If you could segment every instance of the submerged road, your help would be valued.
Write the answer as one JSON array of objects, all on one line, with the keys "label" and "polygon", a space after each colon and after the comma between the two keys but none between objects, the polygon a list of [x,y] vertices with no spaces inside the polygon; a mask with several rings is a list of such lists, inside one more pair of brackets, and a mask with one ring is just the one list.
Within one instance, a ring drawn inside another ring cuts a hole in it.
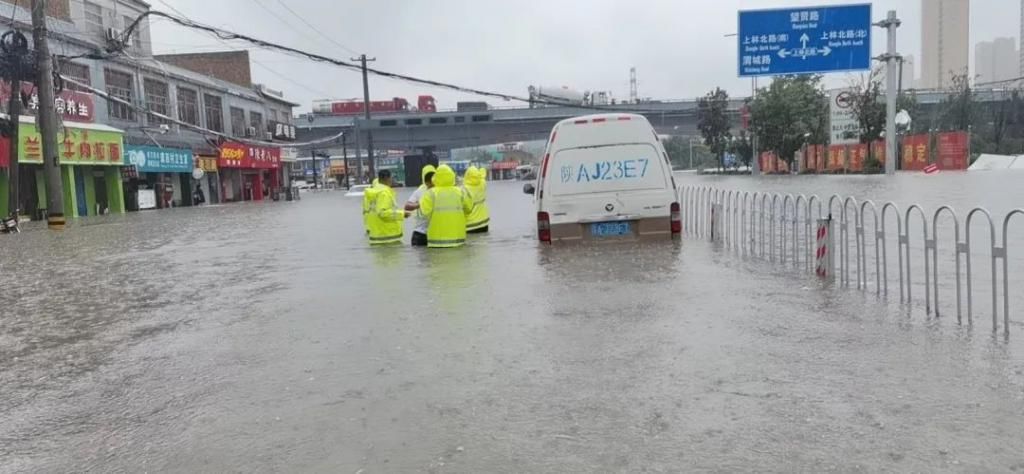
[{"label": "submerged road", "polygon": [[517,183],[491,183],[492,232],[460,250],[368,249],[360,226],[359,201],[334,193],[307,193],[301,202],[230,205],[82,219],[63,234],[34,230],[0,239],[0,472],[459,472],[902,471],[1024,472],[1024,344],[1019,331],[1007,340],[891,305],[855,291],[825,288],[802,275],[735,258],[704,242],[541,249],[533,240],[532,206]]}]

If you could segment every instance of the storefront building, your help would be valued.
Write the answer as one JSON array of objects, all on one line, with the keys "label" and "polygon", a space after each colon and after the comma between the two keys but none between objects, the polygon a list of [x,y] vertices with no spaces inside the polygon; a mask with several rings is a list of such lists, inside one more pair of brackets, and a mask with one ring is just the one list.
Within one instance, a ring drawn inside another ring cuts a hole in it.
[{"label": "storefront building", "polygon": [[280,148],[250,145],[234,142],[226,142],[221,145],[217,165],[219,172],[222,202],[261,201],[280,191],[281,175],[281,164]]},{"label": "storefront building", "polygon": [[[123,148],[123,131],[109,126],[83,123],[75,124],[65,122],[65,126],[58,134],[58,157],[61,170],[65,209],[63,214],[68,218],[124,212],[124,205],[121,170],[124,163]],[[33,117],[21,116],[19,126],[19,159],[20,208],[22,213],[40,220],[45,213],[47,202],[41,137]],[[0,162],[6,168],[9,161],[9,139],[0,137]],[[9,192],[9,180],[0,180],[0,194],[7,196]],[[4,199],[2,212],[6,214],[9,207]]]},{"label": "storefront building", "polygon": [[127,166],[131,167],[133,172],[125,173],[132,177],[125,182],[125,201],[127,210],[161,209],[192,205],[192,173],[194,169],[193,156],[191,149],[132,145],[126,145]]},{"label": "storefront building", "polygon": [[204,156],[200,155],[195,158],[196,164],[196,169],[202,170],[202,175],[196,182],[202,190],[207,204],[216,204],[221,202],[220,184],[218,162],[217,156]]}]

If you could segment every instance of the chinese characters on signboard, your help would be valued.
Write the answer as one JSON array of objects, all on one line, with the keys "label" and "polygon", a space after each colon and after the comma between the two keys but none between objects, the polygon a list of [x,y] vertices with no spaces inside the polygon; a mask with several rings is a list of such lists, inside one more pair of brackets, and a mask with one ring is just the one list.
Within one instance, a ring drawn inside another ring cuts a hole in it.
[{"label": "chinese characters on signboard", "polygon": [[130,145],[126,147],[127,163],[135,167],[141,172],[191,173],[193,169],[193,157],[190,149],[162,148],[150,146],[138,146]]},{"label": "chinese characters on signboard", "polygon": [[268,124],[268,129],[275,140],[290,141],[294,141],[296,138],[296,128],[294,125],[275,121],[270,121]]},{"label": "chinese characters on signboard", "polygon": [[218,160],[218,168],[277,169],[280,165],[280,148],[249,145],[233,142],[227,142],[221,145]]},{"label": "chinese characters on signboard", "polygon": [[[94,122],[94,103],[92,94],[69,90],[63,90],[55,99],[56,112],[63,120],[81,122]],[[25,105],[27,109],[23,113],[36,114],[39,107],[39,99],[37,89],[30,83],[22,83],[22,93],[29,98]],[[0,101],[6,104],[10,95],[10,84],[5,84],[0,87]]]},{"label": "chinese characters on signboard", "polygon": [[[122,151],[123,143],[123,137],[121,133],[102,130],[93,130],[65,127],[62,132],[58,134],[58,153],[60,164],[109,165],[124,165],[124,159]],[[34,124],[22,123],[19,129],[19,161],[27,163],[42,163],[43,159],[41,141],[41,137]]]}]

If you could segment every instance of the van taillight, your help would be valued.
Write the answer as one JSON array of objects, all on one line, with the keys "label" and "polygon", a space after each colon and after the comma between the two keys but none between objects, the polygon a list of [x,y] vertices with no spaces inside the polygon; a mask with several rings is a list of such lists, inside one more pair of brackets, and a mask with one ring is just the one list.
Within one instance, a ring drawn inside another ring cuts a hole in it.
[{"label": "van taillight", "polygon": [[671,234],[676,235],[681,234],[682,230],[682,223],[680,205],[678,202],[673,202],[670,207],[671,211]]},{"label": "van taillight", "polygon": [[550,218],[548,212],[538,212],[537,217],[538,239],[542,242],[551,243],[551,233]]}]

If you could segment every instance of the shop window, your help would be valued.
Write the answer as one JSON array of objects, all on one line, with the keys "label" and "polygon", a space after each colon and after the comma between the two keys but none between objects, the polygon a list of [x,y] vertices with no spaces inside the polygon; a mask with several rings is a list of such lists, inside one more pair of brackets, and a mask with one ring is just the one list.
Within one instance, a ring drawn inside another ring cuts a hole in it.
[{"label": "shop window", "polygon": [[194,90],[179,87],[177,91],[177,101],[179,116],[179,120],[197,126],[200,124],[198,107],[198,93]]},{"label": "shop window", "polygon": [[86,0],[84,3],[84,18],[87,30],[94,33],[105,34],[104,15],[103,8],[99,5]]},{"label": "shop window", "polygon": [[232,107],[230,108],[231,130],[232,135],[239,137],[244,137],[245,135],[246,124],[245,117],[245,110],[238,108]]},{"label": "shop window", "polygon": [[204,93],[204,104],[205,110],[206,128],[219,132],[224,132],[222,102],[221,97]]},{"label": "shop window", "polygon": [[[60,73],[64,76],[87,85],[91,85],[91,81],[89,67],[84,65],[79,64],[68,61],[62,61],[60,64]],[[69,82],[65,82],[64,87],[65,89],[91,93],[88,89]]]},{"label": "shop window", "polygon": [[[130,103],[134,104],[134,82],[131,74],[109,69],[105,69],[105,76],[106,90],[109,95]],[[113,118],[131,121],[136,121],[135,109],[129,105],[119,102],[108,100],[109,115]]]},{"label": "shop window", "polygon": [[[145,99],[146,105],[150,111],[165,115],[169,115],[169,88],[167,83],[158,81],[153,79],[145,78],[144,83]],[[167,124],[170,122],[153,114],[149,114],[148,121],[151,124]]]}]

